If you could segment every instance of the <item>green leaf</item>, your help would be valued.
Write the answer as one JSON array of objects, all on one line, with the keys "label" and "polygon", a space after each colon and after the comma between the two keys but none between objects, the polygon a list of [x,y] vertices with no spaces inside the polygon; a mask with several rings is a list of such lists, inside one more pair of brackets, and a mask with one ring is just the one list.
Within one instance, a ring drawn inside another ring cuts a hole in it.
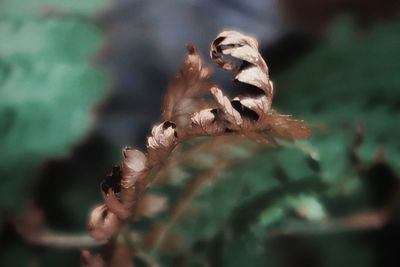
[{"label": "green leaf", "polygon": [[230,222],[234,236],[240,236],[247,232],[252,224],[257,222],[262,212],[270,208],[274,208],[276,204],[282,205],[281,201],[288,197],[294,197],[304,193],[315,192],[322,192],[328,188],[323,182],[318,179],[309,178],[305,178],[295,181],[285,183],[274,188],[257,194],[246,200],[242,201],[240,205],[233,211]]},{"label": "green leaf", "polygon": [[[12,211],[17,209],[23,202],[33,179],[44,162],[51,158],[67,156],[70,151],[85,135],[93,123],[93,107],[104,95],[106,88],[104,74],[95,68],[90,62],[94,54],[99,48],[103,40],[99,29],[88,20],[81,20],[76,17],[50,16],[37,16],[37,8],[50,1],[2,1],[0,5],[1,14],[0,25],[0,34],[2,41],[0,45],[0,145],[2,152],[0,156],[0,210]],[[92,2],[92,7],[102,7],[102,1]],[[54,5],[63,1],[52,1]]]},{"label": "green leaf", "polygon": [[0,3],[0,16],[7,15],[15,16],[38,15],[53,11],[54,12],[65,12],[76,15],[78,14],[89,15],[99,11],[104,8],[105,0],[94,0],[76,1],[54,0],[34,0],[30,1],[16,0],[2,0]]},{"label": "green leaf", "polygon": [[362,124],[365,134],[365,140],[360,149],[360,155],[363,161],[371,161],[378,150],[383,149],[387,159],[396,170],[400,172],[400,146],[398,139],[400,132],[400,107],[399,103],[400,95],[400,77],[397,72],[400,67],[400,37],[398,33],[400,22],[395,22],[377,25],[367,32],[359,34],[350,19],[343,19],[336,22],[331,39],[305,57],[289,71],[282,74],[276,81],[276,87],[278,92],[277,107],[305,120],[308,124],[318,126],[311,141],[312,146],[316,148],[321,158],[323,177],[328,180],[334,180],[341,175],[346,166],[349,145],[352,141],[356,124]]}]

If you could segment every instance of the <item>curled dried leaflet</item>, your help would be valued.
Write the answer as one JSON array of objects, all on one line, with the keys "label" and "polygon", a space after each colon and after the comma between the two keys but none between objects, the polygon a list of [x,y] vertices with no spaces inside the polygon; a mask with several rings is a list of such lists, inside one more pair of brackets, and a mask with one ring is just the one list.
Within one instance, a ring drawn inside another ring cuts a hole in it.
[{"label": "curled dried leaflet", "polygon": [[[158,210],[148,211],[153,207],[140,204],[144,199],[144,193],[153,180],[154,172],[160,169],[174,148],[180,143],[188,139],[203,136],[232,135],[244,135],[254,139],[273,142],[274,138],[281,138],[292,140],[308,138],[311,134],[309,129],[304,126],[302,121],[290,119],[290,116],[278,114],[271,109],[272,100],[274,91],[273,84],[269,78],[268,67],[258,51],[258,44],[255,39],[235,31],[224,31],[218,35],[211,45],[210,54],[213,61],[217,66],[225,70],[235,72],[235,81],[245,84],[250,88],[248,93],[229,99],[218,86],[209,81],[211,74],[211,69],[206,65],[193,45],[187,47],[188,53],[178,76],[170,83],[163,105],[163,116],[164,122],[154,126],[147,141],[147,149],[146,153],[127,147],[122,150],[123,160],[120,166],[115,167],[102,186],[105,204],[94,209],[90,216],[89,230],[94,239],[107,240],[115,236],[119,233],[123,221],[132,218],[147,214],[152,214]],[[231,61],[225,60],[226,55],[243,61],[241,65],[237,66]],[[207,95],[212,95],[212,101],[208,100]]]}]

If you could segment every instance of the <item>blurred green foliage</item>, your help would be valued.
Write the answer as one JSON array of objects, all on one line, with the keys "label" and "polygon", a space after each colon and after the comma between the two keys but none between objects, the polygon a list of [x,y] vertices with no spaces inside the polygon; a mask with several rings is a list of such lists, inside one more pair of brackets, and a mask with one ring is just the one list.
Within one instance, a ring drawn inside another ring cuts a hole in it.
[{"label": "blurred green foliage", "polygon": [[[103,41],[100,31],[90,19],[89,12],[93,12],[103,5],[103,1],[4,1],[0,2],[0,91],[0,175],[1,179],[0,196],[0,213],[16,212],[24,201],[35,175],[44,162],[51,158],[64,156],[83,138],[93,122],[92,111],[94,104],[103,98],[106,88],[104,75],[92,66],[91,60]],[[55,12],[62,12],[56,15],[45,12],[46,8]]]},{"label": "blurred green foliage", "polygon": [[32,1],[12,0],[1,0],[0,5],[0,16],[5,17],[11,16],[14,17],[24,17],[28,16],[30,17],[39,15],[45,13],[48,11],[63,12],[61,13],[67,12],[74,15],[91,15],[96,12],[101,11],[104,7],[106,2],[103,0],[94,0],[76,1],[54,0],[36,0]]},{"label": "blurred green foliage", "polygon": [[335,178],[344,166],[347,150],[346,144],[352,143],[351,132],[355,131],[358,123],[364,129],[365,139],[361,147],[360,155],[363,160],[372,160],[379,149],[383,149],[387,159],[396,170],[400,173],[400,145],[398,138],[400,131],[400,101],[400,77],[396,74],[400,68],[400,38],[398,31],[400,22],[389,22],[378,24],[369,30],[359,31],[349,18],[341,18],[332,29],[325,44],[307,56],[289,71],[283,74],[277,80],[279,108],[293,113],[305,120],[310,124],[326,130],[316,131],[311,143],[320,155],[324,179],[330,180]]}]

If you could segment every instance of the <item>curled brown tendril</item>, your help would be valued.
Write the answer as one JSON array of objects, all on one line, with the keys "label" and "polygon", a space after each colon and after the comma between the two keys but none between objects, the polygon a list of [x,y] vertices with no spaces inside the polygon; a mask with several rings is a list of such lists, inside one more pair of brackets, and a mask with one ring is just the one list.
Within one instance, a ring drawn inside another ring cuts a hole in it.
[{"label": "curled brown tendril", "polygon": [[[150,214],[145,209],[146,205],[139,205],[145,198],[145,192],[153,180],[154,174],[178,144],[190,138],[201,136],[230,134],[245,135],[254,139],[264,136],[268,141],[278,137],[292,140],[308,138],[311,133],[309,129],[305,127],[302,121],[292,119],[288,116],[276,113],[271,108],[274,91],[272,82],[269,78],[268,67],[259,52],[257,40],[236,31],[224,31],[218,35],[211,45],[210,54],[213,61],[217,66],[225,70],[235,72],[235,81],[254,87],[251,93],[239,95],[231,99],[224,95],[222,89],[210,82],[211,70],[204,62],[193,45],[187,47],[188,53],[179,74],[170,84],[164,100],[163,111],[164,122],[154,126],[147,140],[147,151],[143,152],[129,147],[124,148],[122,152],[123,159],[120,165],[115,167],[102,186],[104,203],[93,210],[90,215],[89,230],[94,239],[107,240],[113,238],[119,233],[122,223],[129,218],[137,218],[142,214]],[[226,61],[226,55],[243,61],[239,67],[231,61]],[[210,103],[206,97],[207,93],[212,95],[214,102]]]}]

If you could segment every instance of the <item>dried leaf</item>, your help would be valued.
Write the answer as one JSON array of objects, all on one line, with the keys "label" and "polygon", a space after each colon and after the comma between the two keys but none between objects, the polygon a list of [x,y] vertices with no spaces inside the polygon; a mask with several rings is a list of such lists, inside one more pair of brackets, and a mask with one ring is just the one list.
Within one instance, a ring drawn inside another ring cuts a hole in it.
[{"label": "dried leaf", "polygon": [[122,220],[130,217],[133,208],[137,201],[138,195],[135,189],[141,189],[144,185],[137,181],[141,181],[147,174],[148,169],[147,166],[147,158],[141,151],[125,147],[123,151],[124,160],[122,164],[122,171],[120,166],[116,165],[111,172],[102,183],[103,199],[109,210]]},{"label": "dried leaf", "polygon": [[[199,81],[209,79],[212,73],[211,68],[204,63],[195,46],[190,43],[187,47],[188,54],[185,60],[181,69],[181,74],[186,80],[188,85],[193,85],[198,83]],[[191,95],[196,95],[198,91],[193,88],[187,88],[186,91]]]},{"label": "dried leaf", "polygon": [[123,204],[112,190],[110,189],[107,193],[103,193],[104,202],[111,212],[112,212],[116,215],[121,219],[125,219],[129,217],[130,215],[130,211],[125,203]]},{"label": "dried leaf", "polygon": [[[219,88],[215,87],[211,87],[211,92],[214,97],[214,98],[217,103],[219,108],[222,113],[223,118],[229,122],[234,126],[238,126],[242,125],[243,121],[240,114],[237,110],[235,110],[230,101],[227,97],[223,95],[222,91]],[[237,128],[239,127],[234,127]]]},{"label": "dried leaf", "polygon": [[152,128],[152,135],[148,139],[147,144],[150,163],[154,164],[159,162],[166,158],[166,157],[172,150],[176,145],[178,140],[178,136],[176,130],[176,125],[172,122],[166,121]]},{"label": "dried leaf", "polygon": [[307,139],[311,137],[311,130],[305,126],[303,120],[298,120],[292,119],[290,115],[284,115],[276,113],[269,113],[265,118],[263,123],[267,129],[271,132],[272,136],[285,139],[292,141],[299,139]]},{"label": "dried leaf", "polygon": [[88,229],[90,234],[94,239],[99,240],[107,240],[114,236],[118,232],[121,225],[120,219],[113,213],[109,211],[107,206],[103,204],[93,209],[90,215],[89,221],[89,225]]},{"label": "dried leaf", "polygon": [[[188,46],[188,55],[182,66],[181,73],[170,85],[164,101],[163,116],[165,121],[153,127],[151,135],[147,140],[147,155],[140,151],[128,147],[123,150],[123,157],[122,168],[116,166],[106,180],[103,187],[105,205],[99,206],[93,210],[90,217],[89,230],[94,239],[104,240],[112,237],[120,231],[121,221],[131,217],[152,217],[166,208],[166,198],[152,195],[143,196],[147,188],[153,180],[159,168],[169,156],[178,143],[191,137],[210,135],[219,135],[230,134],[238,139],[241,135],[257,141],[275,144],[275,137],[293,140],[307,138],[312,134],[309,129],[305,127],[302,121],[294,120],[287,116],[275,113],[270,110],[273,94],[273,85],[269,78],[267,65],[259,53],[257,41],[253,38],[234,31],[225,31],[219,35],[212,44],[210,53],[214,63],[226,70],[237,71],[235,80],[258,88],[257,93],[251,92],[245,95],[239,95],[231,100],[223,94],[222,90],[207,81],[212,72],[202,61],[194,46]],[[202,97],[209,92],[215,100],[216,108],[199,108],[206,100]],[[232,62],[224,60],[222,55],[229,55],[243,61],[239,68]],[[191,131],[188,131],[189,121],[188,113],[191,113]]]},{"label": "dried leaf", "polygon": [[[259,94],[254,95],[254,92],[247,96],[239,96],[233,99],[234,101],[238,101],[242,107],[238,106],[236,108],[238,111],[245,110],[244,107],[256,113],[259,117],[255,120],[262,118],[265,113],[269,111],[272,103],[273,91],[273,87],[272,83],[269,79],[268,68],[258,50],[258,43],[256,39],[235,31],[224,31],[218,35],[212,44],[210,53],[213,61],[215,63],[223,69],[231,71],[238,71],[234,79],[237,81],[254,86],[260,90]],[[243,63],[238,67],[232,62],[228,61],[223,58],[223,55],[229,55],[235,58],[243,60]],[[242,116],[246,116],[246,113],[241,113]]]},{"label": "dried leaf", "polygon": [[[258,44],[256,39],[235,31],[225,31],[218,35],[211,45],[210,54],[213,61],[217,66],[229,71],[237,71],[235,78],[236,81],[248,84],[259,89],[258,93],[250,92],[246,95],[240,95],[231,100],[226,97],[219,88],[213,86],[210,90],[214,98],[217,103],[218,109],[216,113],[211,115],[209,111],[201,111],[192,115],[192,125],[195,130],[201,129],[203,132],[224,133],[224,132],[237,131],[244,133],[250,131],[259,130],[262,126],[258,123],[263,120],[266,113],[270,111],[273,94],[273,83],[269,80],[268,67],[258,51]],[[233,62],[225,60],[224,55],[228,55],[243,61],[241,65],[237,66]],[[222,132],[220,129],[226,129]]]},{"label": "dried leaf", "polygon": [[[272,81],[269,80],[268,67],[258,51],[258,44],[256,39],[235,31],[225,31],[218,35],[211,45],[210,54],[213,61],[217,66],[229,71],[237,71],[235,80],[259,88],[259,93],[250,92],[246,95],[240,95],[230,100],[223,94],[222,90],[214,86],[209,89],[217,104],[217,109],[206,109],[195,113],[192,117],[192,127],[195,132],[206,134],[215,135],[233,132],[237,132],[246,136],[252,139],[273,144],[275,137],[291,140],[310,138],[311,132],[301,121],[291,119],[290,116],[281,115],[271,112],[271,107],[274,89]],[[236,66],[234,62],[224,59],[225,54],[243,61],[240,66]]]},{"label": "dried leaf", "polygon": [[121,186],[124,188],[128,188],[133,186],[137,181],[139,179],[143,177],[147,174],[147,158],[145,154],[139,150],[133,149],[129,147],[125,147],[122,152],[124,159],[122,165],[122,175]]},{"label": "dried leaf", "polygon": [[245,132],[244,135],[246,137],[250,140],[255,141],[253,142],[261,143],[265,145],[268,145],[272,147],[277,147],[278,145],[278,144],[271,134],[270,134],[267,132],[249,131],[251,132]]},{"label": "dried leaf", "polygon": [[181,67],[180,75],[179,75],[169,84],[166,96],[165,95],[163,106],[163,120],[173,121],[181,128],[187,128],[190,124],[190,114],[207,106],[207,102],[201,97],[207,94],[211,85],[208,80],[212,72],[210,68],[206,65],[204,63],[196,48],[192,45],[188,45],[187,48],[188,53],[186,58]]},{"label": "dried leaf", "polygon": [[120,196],[121,201],[124,205],[124,206],[132,215],[133,210],[132,210],[138,201],[139,198],[142,191],[146,188],[146,184],[142,181],[142,182],[136,184],[134,187],[121,191]]},{"label": "dried leaf", "polygon": [[[270,110],[272,102],[272,97],[270,98],[264,94],[259,94],[261,95],[242,96],[238,96],[233,99],[233,101],[238,101],[242,104],[241,105],[255,112],[258,116],[258,118],[252,118],[255,120],[262,119],[266,113]],[[273,91],[273,85],[272,81],[269,81],[269,85],[272,89],[271,90]]]},{"label": "dried leaf", "polygon": [[[256,39],[245,35],[236,31],[224,31],[218,35],[211,45],[210,55],[214,63],[225,70],[232,71],[238,70],[235,80],[252,85],[264,91],[264,92],[272,101],[273,89],[270,83],[267,65],[258,51],[258,43]],[[240,67],[236,66],[233,62],[228,61],[223,58],[223,55],[229,55],[233,57],[244,61]]]},{"label": "dried leaf", "polygon": [[109,190],[110,189],[115,193],[117,193],[121,191],[121,185],[122,173],[121,169],[119,165],[115,165],[112,170],[111,173],[107,175],[104,179],[101,184],[101,186],[103,193],[107,193]]},{"label": "dried leaf", "polygon": [[206,109],[199,112],[194,113],[191,119],[192,123],[192,129],[193,131],[202,135],[218,135],[224,133],[226,128],[224,124],[219,121],[217,121],[217,119],[216,115],[218,111],[215,109]]}]

